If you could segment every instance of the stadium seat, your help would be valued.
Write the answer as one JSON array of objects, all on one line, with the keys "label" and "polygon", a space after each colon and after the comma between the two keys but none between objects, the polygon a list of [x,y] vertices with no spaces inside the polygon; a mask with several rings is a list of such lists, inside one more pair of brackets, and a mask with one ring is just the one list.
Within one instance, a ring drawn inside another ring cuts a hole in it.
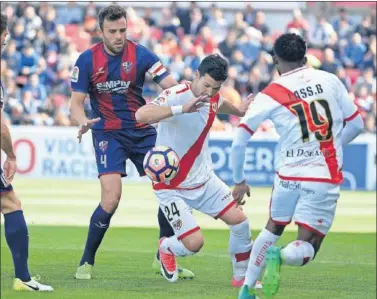
[{"label": "stadium seat", "polygon": [[361,72],[359,69],[346,69],[346,73],[349,77],[351,81],[352,86],[357,80],[359,76],[360,78]]},{"label": "stadium seat", "polygon": [[72,38],[76,36],[79,31],[79,26],[76,24],[69,24],[65,25],[65,33],[67,37],[71,37]]}]

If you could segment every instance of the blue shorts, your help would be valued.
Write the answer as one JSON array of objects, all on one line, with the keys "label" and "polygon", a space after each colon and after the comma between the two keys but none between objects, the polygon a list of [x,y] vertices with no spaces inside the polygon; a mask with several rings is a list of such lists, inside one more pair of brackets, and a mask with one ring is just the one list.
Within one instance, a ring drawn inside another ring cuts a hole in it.
[{"label": "blue shorts", "polygon": [[3,195],[4,195],[9,192],[13,190],[13,189],[12,185],[6,185],[6,181],[3,173],[3,171],[0,167],[0,194]]},{"label": "blue shorts", "polygon": [[155,146],[157,134],[156,129],[153,127],[142,129],[126,129],[114,131],[106,131],[92,130],[93,144],[95,151],[98,173],[99,173],[98,177],[105,174],[112,173],[120,173],[122,177],[126,176],[126,160],[130,159],[137,169],[140,176],[144,176],[145,174],[143,166],[143,161],[146,154],[149,150]]}]

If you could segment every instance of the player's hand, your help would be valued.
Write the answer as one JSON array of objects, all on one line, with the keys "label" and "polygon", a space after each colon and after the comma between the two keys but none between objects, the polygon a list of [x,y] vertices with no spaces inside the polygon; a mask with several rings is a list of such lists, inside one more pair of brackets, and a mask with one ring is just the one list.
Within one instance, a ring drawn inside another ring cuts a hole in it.
[{"label": "player's hand", "polygon": [[246,113],[248,109],[250,104],[254,101],[254,96],[252,93],[248,95],[246,100],[244,102],[243,100],[240,106],[239,105],[240,115],[241,117],[245,116]]},{"label": "player's hand", "polygon": [[233,197],[237,204],[237,206],[241,206],[245,204],[245,200],[243,200],[245,193],[249,198],[250,196],[250,188],[246,183],[245,181],[244,181],[240,183],[235,185],[235,186],[232,193]]},{"label": "player's hand", "polygon": [[98,117],[98,118],[87,120],[85,124],[80,126],[80,129],[79,129],[77,138],[79,139],[79,143],[81,143],[82,137],[82,135],[86,133],[95,123],[101,120],[102,119]]},{"label": "player's hand", "polygon": [[11,184],[12,181],[14,177],[17,167],[16,159],[7,157],[5,162],[4,165],[4,174],[6,181],[7,185]]},{"label": "player's hand", "polygon": [[210,99],[211,98],[207,95],[200,95],[200,96],[189,101],[183,105],[182,112],[185,113],[191,113],[196,112],[207,103],[209,103]]}]

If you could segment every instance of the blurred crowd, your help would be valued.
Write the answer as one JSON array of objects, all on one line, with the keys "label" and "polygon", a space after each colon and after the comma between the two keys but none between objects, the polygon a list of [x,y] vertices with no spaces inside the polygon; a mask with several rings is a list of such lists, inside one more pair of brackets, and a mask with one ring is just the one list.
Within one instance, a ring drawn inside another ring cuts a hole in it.
[{"label": "blurred crowd", "polygon": [[[70,82],[69,78],[72,67],[81,52],[100,40],[97,31],[97,17],[100,7],[94,3],[84,6],[69,1],[64,7],[40,1],[40,7],[19,1],[16,5],[2,5],[1,10],[9,17],[9,30],[12,38],[2,55],[1,66],[1,79],[6,92],[7,105],[5,107],[6,116],[9,122],[16,125],[21,124],[70,126],[75,124],[69,117]],[[223,95],[238,105],[247,94],[260,92],[269,82],[279,77],[272,60],[272,48],[274,40],[282,33],[267,25],[265,21],[267,16],[264,12],[255,10],[251,5],[245,5],[245,9],[231,14],[232,18],[224,18],[224,12],[214,4],[209,9],[203,10],[193,1],[188,8],[180,8],[174,1],[169,7],[163,8],[156,15],[149,7],[138,13],[133,8],[127,8],[128,18],[128,34],[129,38],[147,47],[157,54],[174,77],[179,81],[192,80],[194,73],[204,56],[214,53],[220,53],[230,62],[229,77],[221,91]],[[308,58],[310,66],[336,74],[346,86],[352,99],[358,106],[365,120],[365,132],[376,133],[376,13],[364,16],[360,23],[355,23],[342,8],[332,20],[319,16],[314,24],[309,24],[304,14],[299,10],[292,11],[292,20],[286,24],[286,31],[298,33],[307,39],[309,47]],[[239,119],[220,114],[212,130],[219,131],[231,131],[238,123]],[[159,87],[147,78],[143,94],[148,101],[160,92]],[[272,129],[272,124],[266,121],[259,130],[268,131]],[[86,109],[91,110],[87,102]]]}]

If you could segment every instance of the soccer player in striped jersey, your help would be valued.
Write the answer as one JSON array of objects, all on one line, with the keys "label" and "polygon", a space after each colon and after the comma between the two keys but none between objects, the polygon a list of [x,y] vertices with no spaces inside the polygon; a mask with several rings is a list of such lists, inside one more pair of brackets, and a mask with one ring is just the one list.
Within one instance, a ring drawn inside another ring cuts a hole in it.
[{"label": "soccer player in striped jersey", "polygon": [[[84,252],[75,276],[76,279],[91,279],[93,266],[95,262],[95,255],[110,224],[111,219],[117,208],[121,197],[122,189],[121,178],[126,176],[126,160],[130,159],[136,167],[141,177],[145,175],[143,167],[143,160],[146,153],[154,146],[156,139],[156,131],[154,126],[136,123],[135,114],[138,108],[146,104],[142,94],[146,74],[150,75],[161,88],[165,89],[178,84],[162,64],[157,56],[146,48],[131,41],[126,38],[127,28],[127,18],[125,9],[117,5],[111,5],[102,9],[99,14],[99,24],[102,35],[102,41],[80,55],[73,69],[71,77],[72,96],[71,107],[71,114],[80,126],[78,137],[80,142],[83,135],[91,128],[101,188],[101,200],[90,220],[89,230]],[[160,237],[168,237],[175,234],[159,209],[158,216],[160,227]],[[89,93],[92,115],[89,119],[84,111],[84,100]],[[194,274],[186,269],[179,268],[179,276],[186,279],[193,278]],[[154,270],[158,273],[160,268],[159,253],[157,252],[153,265]]]}]

